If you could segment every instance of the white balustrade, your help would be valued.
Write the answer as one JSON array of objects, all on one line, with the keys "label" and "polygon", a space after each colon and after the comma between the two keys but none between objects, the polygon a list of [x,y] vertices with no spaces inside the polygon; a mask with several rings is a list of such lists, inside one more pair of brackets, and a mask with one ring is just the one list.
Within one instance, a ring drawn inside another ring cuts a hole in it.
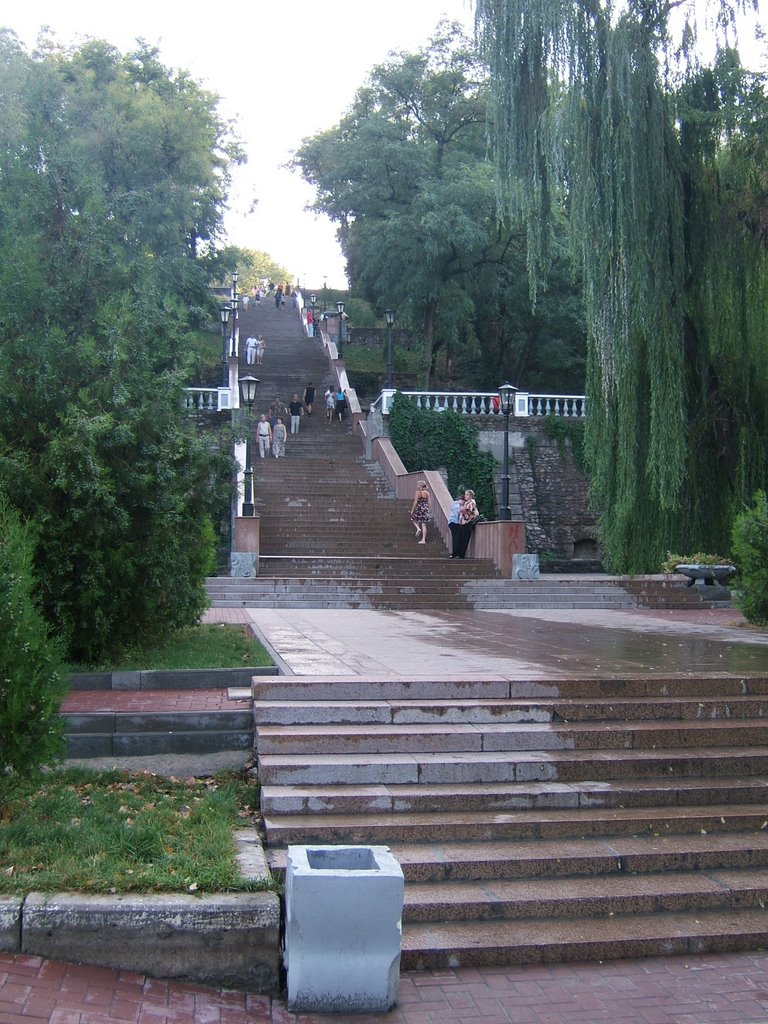
[{"label": "white balustrade", "polygon": [[[415,403],[420,408],[440,412],[450,410],[462,415],[470,416],[481,415],[502,416],[498,392],[400,391],[402,395]],[[517,392],[515,398],[514,417],[542,417],[552,415],[557,417],[582,418],[586,417],[586,396],[579,395],[536,394]],[[382,411],[388,414],[395,391],[383,392]]]},{"label": "white balustrade", "polygon": [[201,387],[191,387],[184,389],[184,410],[188,413],[209,413],[232,409],[230,390],[228,388],[216,387],[205,388]]}]

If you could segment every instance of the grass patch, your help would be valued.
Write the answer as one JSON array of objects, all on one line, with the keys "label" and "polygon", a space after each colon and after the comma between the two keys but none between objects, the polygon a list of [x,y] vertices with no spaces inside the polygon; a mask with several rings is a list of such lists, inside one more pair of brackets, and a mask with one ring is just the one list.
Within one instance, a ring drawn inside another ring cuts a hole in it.
[{"label": "grass patch", "polygon": [[92,665],[70,665],[69,670],[73,672],[94,671],[128,671],[160,669],[192,669],[254,667],[269,666],[274,663],[263,646],[246,626],[227,624],[202,624],[176,631],[160,645],[134,648],[125,652],[122,657],[108,664]]},{"label": "grass patch", "polygon": [[257,818],[258,786],[241,772],[225,772],[208,779],[171,780],[145,772],[73,768],[51,772],[41,784],[24,788],[6,808],[0,826],[0,894],[24,895],[32,891],[52,892],[73,891],[99,893],[226,892],[255,891],[271,887],[267,881],[246,881],[239,873],[232,836],[234,827],[251,827]]}]

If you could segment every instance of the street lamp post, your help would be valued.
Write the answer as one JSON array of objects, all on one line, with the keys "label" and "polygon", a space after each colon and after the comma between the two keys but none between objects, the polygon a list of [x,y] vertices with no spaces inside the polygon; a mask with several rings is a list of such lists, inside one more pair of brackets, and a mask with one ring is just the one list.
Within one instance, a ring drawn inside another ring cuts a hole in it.
[{"label": "street lamp post", "polygon": [[504,383],[498,389],[500,404],[500,409],[505,419],[503,453],[502,492],[501,505],[499,519],[505,521],[511,520],[511,511],[509,502],[510,486],[509,463],[509,419],[513,407],[514,395],[517,389],[509,383]]},{"label": "street lamp post", "polygon": [[231,303],[232,317],[231,341],[230,346],[230,356],[237,357],[237,335],[238,313],[238,294],[237,290],[238,274],[238,270],[233,270],[232,275]]},{"label": "street lamp post", "polygon": [[228,358],[228,334],[227,330],[230,311],[230,307],[225,305],[220,308],[220,313],[222,336],[222,378],[221,382],[223,387],[229,387]]},{"label": "street lamp post", "polygon": [[242,517],[254,517],[253,486],[253,475],[251,453],[251,412],[256,395],[256,391],[260,381],[249,373],[239,378],[240,395],[242,403],[246,406],[247,416],[246,444],[244,478],[244,497],[242,507]]},{"label": "street lamp post", "polygon": [[338,356],[341,360],[343,353],[344,314],[345,308],[345,302],[339,299],[336,304],[337,306],[339,321],[338,346]]},{"label": "street lamp post", "polygon": [[386,372],[386,379],[385,388],[391,390],[393,387],[393,363],[392,340],[392,329],[395,319],[395,311],[389,308],[384,311],[385,320],[387,327],[387,349]]},{"label": "street lamp post", "polygon": [[314,337],[316,333],[316,322],[315,315],[317,296],[314,292],[310,295],[310,299],[312,318],[312,327],[313,325],[312,336]]}]

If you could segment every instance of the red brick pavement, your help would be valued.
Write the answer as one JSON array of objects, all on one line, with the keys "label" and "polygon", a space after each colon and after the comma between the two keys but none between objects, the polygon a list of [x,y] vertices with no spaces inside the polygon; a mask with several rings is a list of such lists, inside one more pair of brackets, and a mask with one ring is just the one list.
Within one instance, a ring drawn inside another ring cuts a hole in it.
[{"label": "red brick pavement", "polygon": [[112,690],[73,690],[67,695],[62,704],[62,710],[66,713],[113,712],[122,713],[147,712],[199,712],[229,710],[236,710],[241,706],[246,707],[251,699],[229,700],[226,689],[202,690],[154,690],[134,691]]},{"label": "red brick pavement", "polygon": [[320,1015],[288,1013],[284,1000],[175,982],[165,982],[103,968],[63,964],[32,957],[0,954],[0,1024],[263,1024],[526,1024],[768,1024],[768,952],[567,964],[446,970],[402,975],[398,1007],[386,1015]]}]

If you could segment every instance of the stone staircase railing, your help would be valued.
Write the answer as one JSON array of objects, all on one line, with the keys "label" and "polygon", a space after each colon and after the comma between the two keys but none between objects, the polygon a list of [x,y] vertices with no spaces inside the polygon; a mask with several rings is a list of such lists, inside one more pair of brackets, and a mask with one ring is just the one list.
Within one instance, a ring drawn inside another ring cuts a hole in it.
[{"label": "stone staircase railing", "polygon": [[[395,394],[401,394],[421,408],[439,412],[452,411],[464,416],[503,416],[499,404],[499,392],[404,391],[390,390],[385,389],[370,408],[388,416]],[[535,394],[519,391],[515,395],[513,415],[517,417],[542,417],[552,415],[557,417],[582,418],[586,416],[587,399],[585,395]]]}]

